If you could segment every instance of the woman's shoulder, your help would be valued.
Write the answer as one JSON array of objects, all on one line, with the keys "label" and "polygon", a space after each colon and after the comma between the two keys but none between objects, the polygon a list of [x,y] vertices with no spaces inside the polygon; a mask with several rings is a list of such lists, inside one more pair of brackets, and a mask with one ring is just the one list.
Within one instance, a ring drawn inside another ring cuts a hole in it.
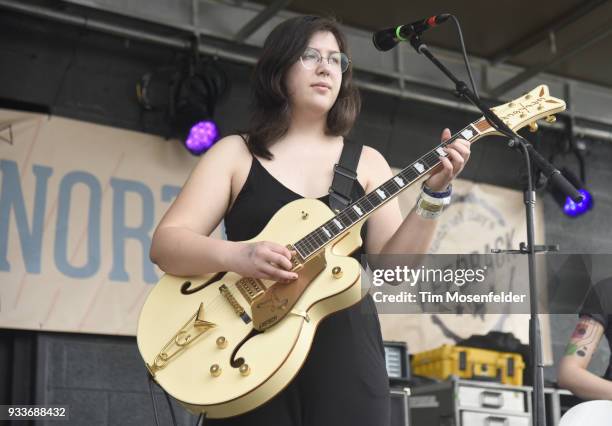
[{"label": "woman's shoulder", "polygon": [[205,154],[206,160],[217,163],[221,162],[230,166],[238,166],[243,163],[251,161],[251,154],[242,136],[238,134],[233,134],[222,138],[215,143]]},{"label": "woman's shoulder", "polygon": [[368,145],[363,145],[360,161],[365,161],[371,165],[380,164],[387,164],[387,162],[383,155],[376,149]]},{"label": "woman's shoulder", "polygon": [[359,176],[363,176],[364,188],[368,191],[377,186],[382,182],[388,179],[392,173],[390,167],[384,156],[376,149],[367,145],[363,145],[363,146],[357,171]]},{"label": "woman's shoulder", "polygon": [[363,145],[363,147],[360,158],[359,166],[363,165],[365,170],[381,170],[381,169],[386,171],[390,169],[390,167],[387,161],[383,155],[376,149],[372,147],[367,145]]},{"label": "woman's shoulder", "polygon": [[219,140],[206,152],[216,156],[250,155],[250,152],[247,146],[246,140],[244,135],[236,134],[233,134],[226,136]]}]

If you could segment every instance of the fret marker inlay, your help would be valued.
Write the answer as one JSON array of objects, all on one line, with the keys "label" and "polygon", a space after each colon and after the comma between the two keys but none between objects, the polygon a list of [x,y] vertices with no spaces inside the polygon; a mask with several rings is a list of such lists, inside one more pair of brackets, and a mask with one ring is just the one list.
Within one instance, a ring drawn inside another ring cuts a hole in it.
[{"label": "fret marker inlay", "polygon": [[424,172],[425,170],[425,169],[424,165],[418,162],[417,161],[414,165],[414,167],[418,172],[420,174]]},{"label": "fret marker inlay", "polygon": [[446,157],[448,154],[442,147],[438,147],[436,150],[437,153],[442,157]]},{"label": "fret marker inlay", "polygon": [[331,238],[331,235],[329,231],[324,227],[322,227],[323,232],[324,231],[328,238]]},{"label": "fret marker inlay", "polygon": [[394,181],[399,185],[397,186],[403,187],[405,183],[399,176],[395,176],[394,179]]},{"label": "fret marker inlay", "polygon": [[386,197],[386,195],[384,191],[380,189],[377,189],[376,192],[378,196],[382,199],[385,199]]},{"label": "fret marker inlay", "polygon": [[465,129],[465,130],[461,132],[461,136],[466,140],[472,138],[473,134],[472,130],[468,129]]},{"label": "fret marker inlay", "polygon": [[354,205],[353,208],[358,214],[360,216],[364,215],[363,214],[362,210],[356,205]]},{"label": "fret marker inlay", "polygon": [[335,219],[333,219],[333,221],[335,224],[339,229],[343,229],[343,227],[339,220]]}]

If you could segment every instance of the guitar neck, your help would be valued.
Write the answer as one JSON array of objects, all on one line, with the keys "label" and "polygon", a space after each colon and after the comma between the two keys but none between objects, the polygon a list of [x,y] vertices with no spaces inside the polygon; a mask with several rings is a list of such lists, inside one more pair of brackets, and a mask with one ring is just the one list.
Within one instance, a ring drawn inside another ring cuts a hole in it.
[{"label": "guitar neck", "polygon": [[301,257],[306,260],[330,243],[346,233],[357,224],[363,221],[371,214],[398,195],[407,188],[441,163],[440,158],[448,154],[442,149],[459,137],[472,143],[486,134],[485,130],[491,126],[482,118],[467,126],[453,135],[446,141],[440,144],[369,193],[356,200],[332,218],[293,244],[293,246]]}]

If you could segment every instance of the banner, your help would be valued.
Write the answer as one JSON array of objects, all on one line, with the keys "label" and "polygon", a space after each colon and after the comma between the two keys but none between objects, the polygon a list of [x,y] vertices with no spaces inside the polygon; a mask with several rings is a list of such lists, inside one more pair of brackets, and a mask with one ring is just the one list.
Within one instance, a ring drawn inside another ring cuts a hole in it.
[{"label": "banner", "polygon": [[39,330],[134,335],[139,311],[149,291],[163,274],[149,259],[151,238],[156,225],[177,194],[197,160],[176,141],[167,141],[151,135],[62,118],[0,110],[0,173],[0,327]]},{"label": "banner", "polygon": [[[176,196],[197,160],[176,141],[167,141],[151,135],[63,118],[0,109],[0,327],[38,330],[128,335],[134,335],[140,309],[149,291],[163,274],[148,258],[152,234],[162,216]],[[524,211],[521,192],[496,187],[455,180],[453,203],[442,216],[432,246],[432,253],[487,253],[492,248],[516,248],[525,235]],[[462,317],[460,322],[450,316],[424,316],[381,315],[384,338],[407,341],[412,352],[427,349],[448,341],[453,333],[463,337],[493,329],[510,329],[524,342],[527,335],[526,321],[515,316]],[[419,185],[414,185],[399,196],[404,216],[413,207]],[[538,242],[542,241],[542,211],[537,210]],[[212,235],[221,238],[223,229],[221,224]]]}]

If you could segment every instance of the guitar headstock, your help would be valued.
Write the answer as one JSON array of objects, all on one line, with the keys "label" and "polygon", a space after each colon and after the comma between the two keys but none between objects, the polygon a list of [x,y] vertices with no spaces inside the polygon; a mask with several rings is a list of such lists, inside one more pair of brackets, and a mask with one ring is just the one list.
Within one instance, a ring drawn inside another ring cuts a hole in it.
[{"label": "guitar headstock", "polygon": [[[554,122],[556,119],[554,114],[566,110],[566,105],[563,100],[550,96],[548,86],[544,85],[540,85],[526,94],[516,99],[502,105],[497,106],[491,109],[505,124],[515,132],[528,125],[533,133],[537,130],[537,120],[545,118],[547,122]],[[501,134],[487,123],[484,118],[476,124],[482,134]]]}]

